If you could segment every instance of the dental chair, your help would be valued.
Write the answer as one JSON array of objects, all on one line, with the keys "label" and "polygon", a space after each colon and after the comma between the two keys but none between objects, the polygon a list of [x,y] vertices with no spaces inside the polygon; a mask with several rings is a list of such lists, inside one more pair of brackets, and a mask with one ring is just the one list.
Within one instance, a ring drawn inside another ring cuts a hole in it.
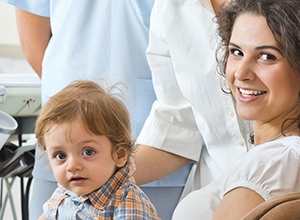
[{"label": "dental chair", "polygon": [[[0,215],[0,219],[3,219],[4,214],[7,203],[10,202],[11,209],[14,219],[17,219],[13,196],[12,195],[12,186],[16,179],[16,178],[20,178],[21,195],[22,220],[28,220],[28,203],[30,186],[32,179],[31,173],[33,168],[34,160],[35,149],[34,145],[26,146],[17,146],[11,143],[6,143],[2,148],[0,152],[0,168],[1,188],[1,192],[0,197],[1,201]],[[6,185],[6,196],[3,195],[3,186]],[[25,187],[24,179],[27,178],[27,182]]]},{"label": "dental chair", "polygon": [[300,192],[294,192],[296,193],[291,193],[280,196],[272,199],[268,201],[264,202],[255,208],[240,220],[299,220],[300,218]]}]

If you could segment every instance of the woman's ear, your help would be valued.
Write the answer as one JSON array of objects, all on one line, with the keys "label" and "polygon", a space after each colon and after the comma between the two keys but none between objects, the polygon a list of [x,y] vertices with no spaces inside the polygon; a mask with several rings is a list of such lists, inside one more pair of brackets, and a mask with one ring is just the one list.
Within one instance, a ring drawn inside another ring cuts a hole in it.
[{"label": "woman's ear", "polygon": [[128,151],[127,149],[123,147],[120,147],[114,152],[113,157],[113,158],[115,162],[117,167],[123,167],[126,163],[128,159]]}]

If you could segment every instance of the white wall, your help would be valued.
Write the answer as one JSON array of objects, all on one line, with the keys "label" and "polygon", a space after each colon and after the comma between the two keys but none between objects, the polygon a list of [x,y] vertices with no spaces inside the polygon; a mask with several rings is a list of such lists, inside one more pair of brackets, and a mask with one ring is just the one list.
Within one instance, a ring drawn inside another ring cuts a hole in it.
[{"label": "white wall", "polygon": [[14,6],[1,2],[0,3],[0,57],[19,58],[24,58],[24,56],[20,47],[20,45],[17,28],[15,14],[15,10]]},{"label": "white wall", "polygon": [[0,44],[5,45],[18,46],[19,44],[19,40],[17,30],[15,15],[15,11],[14,7],[5,3],[1,2],[0,3]]}]

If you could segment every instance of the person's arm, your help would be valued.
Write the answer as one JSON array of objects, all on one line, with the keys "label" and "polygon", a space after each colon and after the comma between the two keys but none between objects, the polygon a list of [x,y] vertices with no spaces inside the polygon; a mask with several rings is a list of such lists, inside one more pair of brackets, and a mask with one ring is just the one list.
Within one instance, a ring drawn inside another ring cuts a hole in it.
[{"label": "person's arm", "polygon": [[214,216],[213,220],[238,220],[242,218],[244,216],[251,210],[257,206],[265,201],[261,196],[252,190],[251,189],[245,188],[240,187],[232,190],[225,195],[217,209]]},{"label": "person's arm", "polygon": [[202,142],[202,137],[196,124],[194,114],[191,105],[183,95],[177,81],[175,70],[168,43],[167,33],[169,30],[169,21],[163,20],[166,18],[164,13],[168,8],[163,0],[155,1],[151,12],[149,36],[149,44],[146,52],[148,61],[152,74],[152,80],[157,100],[153,104],[147,119],[136,141],[138,149],[135,155],[136,166],[136,170],[134,174],[137,184],[145,184],[159,179],[177,170],[191,161],[198,161],[201,150]]},{"label": "person's arm", "polygon": [[139,145],[136,153],[135,154],[136,170],[133,175],[138,185],[145,184],[159,179],[175,171],[190,162],[190,160],[186,158],[178,156],[174,154],[151,147],[144,145]]},{"label": "person's arm", "polygon": [[17,23],[20,41],[22,49],[26,59],[35,71],[41,78],[42,74],[42,63],[45,51],[51,37],[51,33],[50,20],[48,17],[44,17],[33,14],[18,8],[16,8],[16,13]]}]

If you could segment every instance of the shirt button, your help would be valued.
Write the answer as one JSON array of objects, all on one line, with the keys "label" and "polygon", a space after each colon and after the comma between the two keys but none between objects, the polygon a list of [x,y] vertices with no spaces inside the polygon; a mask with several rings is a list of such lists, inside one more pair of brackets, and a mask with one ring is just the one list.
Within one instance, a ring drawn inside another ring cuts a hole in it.
[{"label": "shirt button", "polygon": [[73,201],[73,203],[77,206],[79,206],[81,203],[77,201]]}]

